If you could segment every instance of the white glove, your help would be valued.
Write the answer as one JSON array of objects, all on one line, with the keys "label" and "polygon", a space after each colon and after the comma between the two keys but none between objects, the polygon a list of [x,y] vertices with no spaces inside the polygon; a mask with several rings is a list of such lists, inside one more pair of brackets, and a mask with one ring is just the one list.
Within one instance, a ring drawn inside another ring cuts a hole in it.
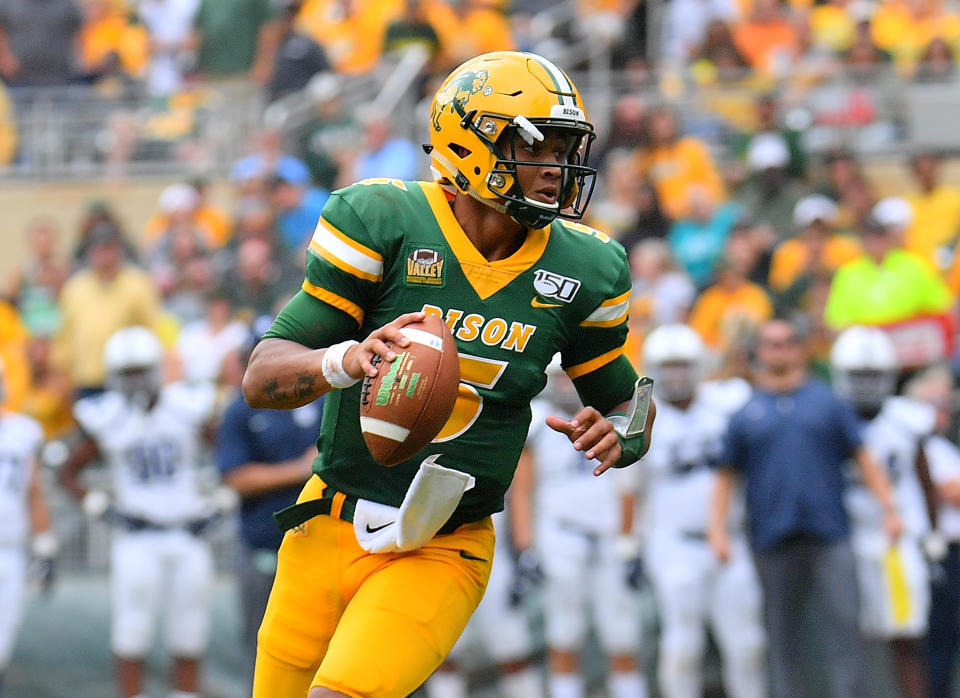
[{"label": "white glove", "polygon": [[110,495],[106,491],[98,489],[90,489],[83,498],[82,507],[87,516],[94,519],[102,517],[110,507],[111,501]]}]

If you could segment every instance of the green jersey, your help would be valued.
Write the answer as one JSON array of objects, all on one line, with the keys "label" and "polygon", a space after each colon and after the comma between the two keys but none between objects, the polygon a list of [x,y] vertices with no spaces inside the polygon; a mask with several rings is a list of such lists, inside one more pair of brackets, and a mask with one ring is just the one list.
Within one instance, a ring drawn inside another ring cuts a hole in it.
[{"label": "green jersey", "polygon": [[324,481],[343,493],[398,507],[423,458],[439,453],[438,464],[474,475],[477,485],[465,494],[452,520],[468,523],[500,510],[525,441],[531,416],[530,401],[546,384],[544,369],[556,352],[584,402],[605,413],[630,398],[637,375],[624,355],[631,279],[624,249],[609,237],[584,225],[558,220],[540,230],[530,230],[520,249],[506,259],[489,262],[474,247],[454,216],[446,190],[438,183],[367,180],[335,192],[326,204],[309,249],[303,290],[281,312],[267,336],[288,339],[317,349],[351,338],[360,339],[404,313],[423,310],[443,317],[453,333],[459,353],[461,386],[453,414],[436,439],[417,456],[388,469],[373,460],[366,448],[359,425],[360,385],[332,392],[326,397],[315,471]]}]

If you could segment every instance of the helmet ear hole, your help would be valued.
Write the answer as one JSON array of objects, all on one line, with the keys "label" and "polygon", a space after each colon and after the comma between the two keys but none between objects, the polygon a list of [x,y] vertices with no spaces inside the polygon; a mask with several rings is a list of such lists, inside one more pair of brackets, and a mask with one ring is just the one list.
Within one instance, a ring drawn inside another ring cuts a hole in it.
[{"label": "helmet ear hole", "polygon": [[464,159],[468,157],[472,154],[471,150],[461,145],[454,143],[449,143],[448,146],[452,152],[462,159]]}]

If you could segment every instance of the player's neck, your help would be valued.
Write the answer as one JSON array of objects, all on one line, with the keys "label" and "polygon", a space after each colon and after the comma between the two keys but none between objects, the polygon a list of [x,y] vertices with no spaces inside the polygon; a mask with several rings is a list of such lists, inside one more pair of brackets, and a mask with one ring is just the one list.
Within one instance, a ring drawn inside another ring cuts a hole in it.
[{"label": "player's neck", "polygon": [[527,229],[509,216],[479,202],[467,195],[458,194],[451,203],[453,212],[468,238],[485,259],[490,262],[507,258],[516,252],[526,239]]}]

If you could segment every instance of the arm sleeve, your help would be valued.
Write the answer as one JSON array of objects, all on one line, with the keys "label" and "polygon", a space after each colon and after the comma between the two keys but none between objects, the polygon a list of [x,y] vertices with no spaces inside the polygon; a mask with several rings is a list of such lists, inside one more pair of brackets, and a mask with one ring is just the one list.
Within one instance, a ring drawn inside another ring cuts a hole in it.
[{"label": "arm sleeve", "polygon": [[253,462],[254,458],[249,441],[249,433],[244,426],[245,416],[238,403],[234,403],[228,408],[218,434],[216,454],[217,467],[222,474],[247,463]]},{"label": "arm sleeve", "polygon": [[561,353],[563,367],[573,381],[584,405],[593,406],[604,414],[617,405],[631,398],[637,376],[636,372],[624,353],[628,328],[627,324],[630,300],[631,280],[625,254],[618,244],[620,267],[616,280],[590,314],[574,330],[567,346]]}]

